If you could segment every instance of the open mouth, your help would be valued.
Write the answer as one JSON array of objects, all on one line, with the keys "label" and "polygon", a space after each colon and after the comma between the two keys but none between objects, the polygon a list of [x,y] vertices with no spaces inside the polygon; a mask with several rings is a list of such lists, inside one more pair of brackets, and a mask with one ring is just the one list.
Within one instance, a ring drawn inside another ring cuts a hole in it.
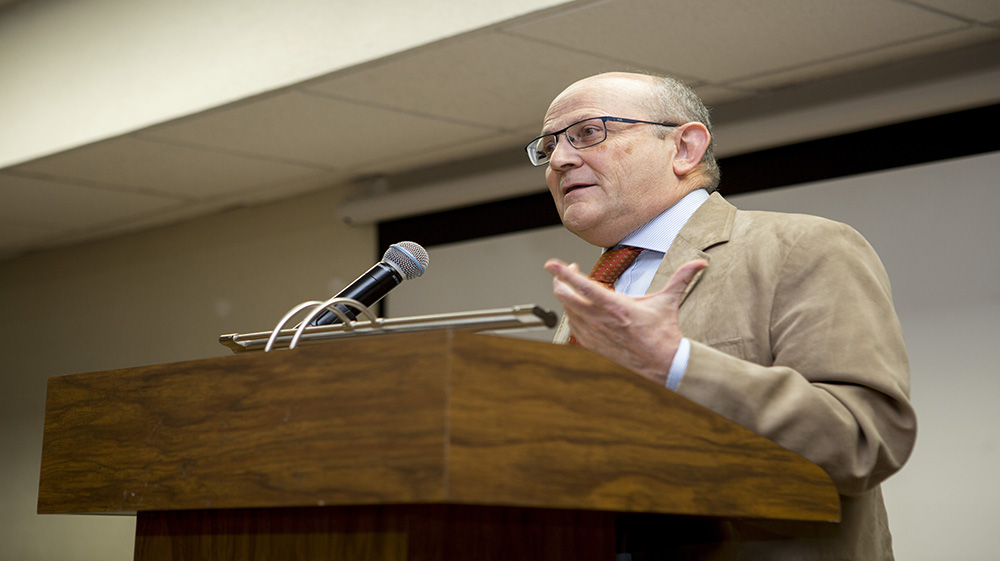
[{"label": "open mouth", "polygon": [[570,185],[564,189],[564,195],[567,195],[573,191],[586,188],[593,186],[592,184],[574,184]]}]

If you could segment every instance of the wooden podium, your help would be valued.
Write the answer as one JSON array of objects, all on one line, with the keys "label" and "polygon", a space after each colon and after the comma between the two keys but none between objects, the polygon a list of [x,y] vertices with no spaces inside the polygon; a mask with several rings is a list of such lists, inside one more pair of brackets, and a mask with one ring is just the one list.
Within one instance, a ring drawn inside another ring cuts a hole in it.
[{"label": "wooden podium", "polygon": [[739,426],[584,349],[444,330],[440,331],[346,339],[294,349],[60,377],[49,379],[38,507],[39,513],[137,513],[136,560],[181,559],[614,559],[616,520],[626,512],[670,516],[672,521],[735,518],[838,521],[840,500],[827,475],[814,464]]}]

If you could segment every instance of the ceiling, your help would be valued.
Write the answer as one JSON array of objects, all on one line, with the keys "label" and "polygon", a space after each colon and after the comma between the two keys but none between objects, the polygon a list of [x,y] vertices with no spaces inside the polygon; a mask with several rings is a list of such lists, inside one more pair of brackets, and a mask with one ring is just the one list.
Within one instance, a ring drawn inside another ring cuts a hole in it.
[{"label": "ceiling", "polygon": [[344,70],[313,80],[121,136],[0,170],[0,258],[180,221],[238,206],[265,202],[374,177],[388,177],[374,184],[399,188],[453,168],[472,174],[492,161],[508,163],[537,132],[548,102],[568,83],[596,72],[627,69],[673,74],[692,84],[713,109],[720,156],[998,102],[1000,98],[1000,2],[993,0],[757,0],[751,3],[696,0],[609,0],[569,4]]}]

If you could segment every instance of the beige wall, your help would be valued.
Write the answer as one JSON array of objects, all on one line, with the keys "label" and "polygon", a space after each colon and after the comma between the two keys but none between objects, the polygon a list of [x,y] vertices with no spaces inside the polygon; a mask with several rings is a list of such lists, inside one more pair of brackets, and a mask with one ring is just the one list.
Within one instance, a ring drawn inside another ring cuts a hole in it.
[{"label": "beige wall", "polygon": [[276,204],[234,211],[152,231],[0,261],[0,309],[4,314],[0,333],[0,356],[3,360],[0,393],[0,559],[24,561],[38,559],[131,560],[134,517],[35,516],[46,380],[51,376],[230,354],[216,341],[219,334],[270,329],[290,307],[301,301],[326,297],[343,287],[378,260],[374,228],[347,227],[334,218],[335,208],[354,188],[343,187]]}]

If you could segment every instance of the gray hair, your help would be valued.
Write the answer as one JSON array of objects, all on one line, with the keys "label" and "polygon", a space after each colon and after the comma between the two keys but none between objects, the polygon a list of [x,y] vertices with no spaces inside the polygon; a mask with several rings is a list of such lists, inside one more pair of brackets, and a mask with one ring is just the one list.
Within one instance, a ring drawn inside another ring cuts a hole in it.
[{"label": "gray hair", "polygon": [[[722,176],[714,154],[714,138],[708,109],[693,89],[673,77],[649,75],[652,80],[652,95],[648,102],[648,107],[655,119],[682,124],[688,122],[700,122],[709,130],[710,142],[700,162],[707,181],[706,187],[710,193],[717,189]],[[669,134],[669,129],[664,129],[660,134]]]}]

